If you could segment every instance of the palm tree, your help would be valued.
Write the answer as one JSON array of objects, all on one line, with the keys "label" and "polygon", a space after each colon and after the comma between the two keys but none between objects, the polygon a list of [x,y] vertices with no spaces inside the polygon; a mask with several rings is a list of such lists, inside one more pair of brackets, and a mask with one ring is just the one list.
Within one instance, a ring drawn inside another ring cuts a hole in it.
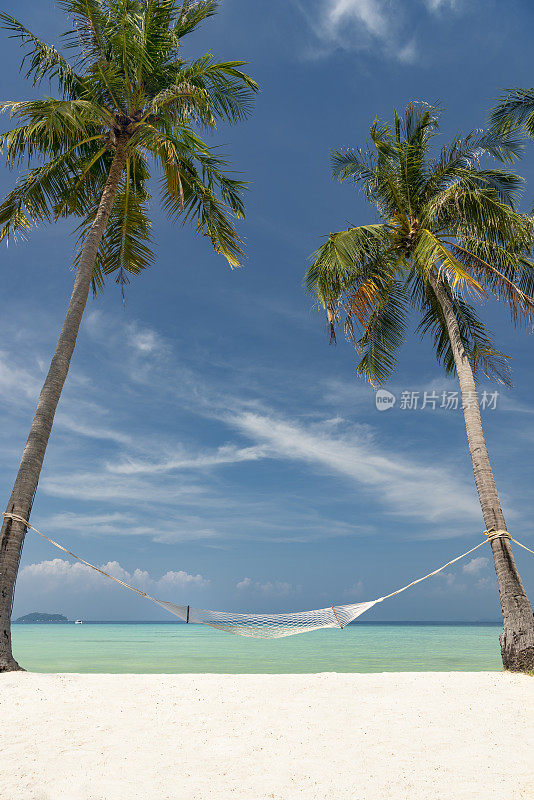
[{"label": "palm tree", "polygon": [[0,672],[19,668],[11,653],[10,621],[15,583],[26,526],[19,519],[28,520],[55,414],[91,285],[94,293],[101,289],[106,275],[113,273],[121,286],[153,262],[148,214],[150,161],[159,173],[162,204],[172,221],[191,222],[233,266],[238,266],[243,253],[231,217],[243,217],[242,183],[225,174],[225,165],[198,134],[215,128],[218,120],[236,122],[247,115],[257,84],[240,69],[244,61],[217,63],[209,53],[189,62],[182,57],[182,38],[216,12],[216,0],[60,0],[60,5],[72,24],[64,36],[66,56],[42,41],[11,16],[0,13],[0,23],[27,50],[22,63],[34,85],[45,79],[57,83],[59,98],[4,102],[1,107],[20,123],[0,138],[9,168],[28,161],[28,169],[0,206],[0,238],[7,240],[23,234],[42,222],[73,215],[79,220],[79,240],[74,287],[52,362],[43,386],[6,513],[0,538]]},{"label": "palm tree", "polygon": [[[326,309],[333,340],[337,323],[343,323],[347,337],[362,355],[356,371],[376,386],[384,383],[396,366],[396,350],[404,340],[408,314],[414,309],[420,313],[419,332],[432,335],[438,359],[449,373],[456,371],[460,384],[468,443],[486,531],[507,532],[486,446],[476,390],[476,375],[481,372],[508,382],[506,358],[495,349],[489,333],[469,300],[491,294],[506,302],[514,322],[534,315],[534,265],[528,256],[533,244],[533,223],[514,209],[521,179],[502,168],[487,168],[480,163],[487,156],[510,160],[518,153],[519,142],[511,132],[504,138],[481,131],[457,138],[433,156],[431,146],[438,129],[439,111],[425,104],[415,103],[408,106],[402,119],[395,111],[394,125],[374,123],[370,131],[371,144],[365,149],[345,149],[332,153],[334,177],[363,187],[366,197],[378,210],[378,222],[331,234],[316,253],[304,283]],[[532,610],[515,563],[510,542],[503,534],[490,539],[498,581],[504,626],[500,644],[504,666],[512,670],[534,669],[534,622]]]}]

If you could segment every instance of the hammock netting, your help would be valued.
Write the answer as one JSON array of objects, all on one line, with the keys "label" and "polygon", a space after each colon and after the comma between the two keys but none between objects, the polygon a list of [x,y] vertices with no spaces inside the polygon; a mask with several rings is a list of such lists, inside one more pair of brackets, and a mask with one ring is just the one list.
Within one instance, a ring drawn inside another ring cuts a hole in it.
[{"label": "hammock netting", "polygon": [[214,628],[238,635],[265,639],[285,637],[322,628],[343,628],[382,599],[359,603],[293,613],[269,614],[252,614],[224,612],[193,608],[151,598],[159,605],[185,622],[208,625]]}]

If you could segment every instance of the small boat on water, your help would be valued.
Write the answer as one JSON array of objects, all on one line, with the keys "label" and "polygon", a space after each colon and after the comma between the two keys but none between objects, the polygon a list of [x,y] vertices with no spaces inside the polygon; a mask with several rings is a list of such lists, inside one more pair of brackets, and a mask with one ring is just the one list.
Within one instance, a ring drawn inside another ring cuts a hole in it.
[{"label": "small boat on water", "polygon": [[77,619],[76,621],[75,619],[75,624],[83,624],[83,620],[79,619]]}]

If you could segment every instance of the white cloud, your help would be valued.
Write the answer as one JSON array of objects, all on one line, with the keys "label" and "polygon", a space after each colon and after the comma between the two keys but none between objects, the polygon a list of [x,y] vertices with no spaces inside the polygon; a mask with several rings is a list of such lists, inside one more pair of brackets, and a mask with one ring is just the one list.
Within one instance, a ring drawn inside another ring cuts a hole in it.
[{"label": "white cloud", "polygon": [[127,331],[129,344],[137,352],[144,355],[152,355],[156,353],[162,354],[166,351],[166,347],[160,335],[154,330],[150,328],[141,326],[134,324],[129,324]]},{"label": "white cloud", "polygon": [[128,505],[132,501],[150,503],[189,503],[197,504],[201,502],[205,491],[203,486],[181,481],[180,485],[173,485],[152,483],[148,492],[146,483],[136,476],[120,476],[110,475],[104,472],[93,470],[89,472],[78,472],[68,475],[56,473],[54,477],[44,478],[41,482],[41,489],[52,496],[82,500],[103,502],[110,501]]},{"label": "white cloud", "polygon": [[[392,14],[387,0],[321,0],[310,7],[308,0],[296,3],[306,17],[315,35],[318,44],[315,48],[313,55],[317,56],[326,55],[335,49],[354,50],[370,50],[378,46],[400,60],[404,60],[397,41],[400,14]],[[410,56],[416,54],[414,48]]]},{"label": "white cloud", "polygon": [[[37,527],[44,532],[52,534],[60,531],[75,532],[83,536],[129,536],[146,538],[159,543],[174,543],[186,541],[199,541],[210,547],[220,547],[229,540],[242,539],[275,542],[309,542],[326,538],[368,535],[375,529],[368,525],[353,524],[322,515],[301,506],[298,498],[274,504],[260,494],[259,498],[230,497],[225,493],[219,496],[215,491],[205,491],[201,499],[191,496],[188,500],[177,494],[174,482],[165,488],[159,487],[159,507],[153,503],[153,496],[158,496],[145,479],[143,496],[140,485],[134,477],[135,487],[117,486],[117,498],[110,494],[102,499],[115,505],[120,502],[123,509],[106,514],[65,512],[40,517],[36,521]],[[57,496],[64,496],[60,488],[68,483],[67,476],[59,476],[57,482]],[[83,490],[84,474],[77,474],[74,481],[75,486]],[[73,497],[71,486],[66,490],[68,499]],[[105,486],[105,475],[101,475],[102,485]]]},{"label": "white cloud", "polygon": [[387,8],[386,4],[380,0],[327,0],[325,7],[325,17],[331,30],[335,31],[343,25],[349,22],[356,22],[365,27],[372,35],[383,37],[387,35],[389,28]]},{"label": "white cloud", "polygon": [[95,573],[86,566],[78,562],[73,564],[57,557],[56,559],[48,560],[27,565],[20,570],[18,581],[22,583],[29,579],[33,580],[56,581],[68,581],[75,585],[80,586],[80,577],[84,577],[84,588],[86,588],[87,582]]},{"label": "white cloud", "polygon": [[[36,525],[44,533],[64,531],[84,536],[125,536],[147,538],[159,543],[174,543],[194,540],[206,543],[220,538],[221,532],[207,525],[205,516],[172,512],[168,516],[156,514],[151,506],[150,499],[137,498],[138,502],[134,505],[133,501],[135,494],[132,488],[132,496],[126,495],[125,503],[129,506],[128,510],[105,514],[63,512],[40,518]],[[172,490],[169,491],[168,505],[172,502]],[[115,505],[118,499],[111,496],[110,500]],[[214,513],[220,513],[220,509],[214,509]],[[80,486],[84,481],[79,476]],[[196,505],[192,498],[190,505]]]},{"label": "white cloud", "polygon": [[405,44],[401,46],[397,49],[397,59],[401,62],[409,64],[414,63],[417,59],[418,54],[416,42],[415,38],[413,38]]},{"label": "white cloud", "polygon": [[[78,435],[98,440],[106,440],[114,442],[120,445],[132,445],[132,440],[131,436],[115,429],[95,424],[84,423],[79,417],[71,413],[67,413],[63,408],[56,413],[55,422],[58,426]],[[64,405],[72,407],[68,402]],[[97,415],[100,409],[95,409]]]},{"label": "white cloud", "polygon": [[424,4],[430,12],[438,12],[443,10],[448,9],[452,11],[457,11],[460,7],[460,0],[424,0]]},{"label": "white cloud", "polygon": [[[475,557],[462,566],[461,572],[442,572],[439,576],[439,581],[435,584],[431,581],[429,588],[432,594],[441,595],[446,595],[452,591],[456,594],[463,594],[467,595],[473,591],[483,591],[489,588],[495,589],[497,584],[494,576],[486,575],[482,574],[489,568],[490,560],[486,557]],[[467,576],[463,581],[462,576]]]},{"label": "white cloud", "polygon": [[[301,0],[293,0],[306,19],[317,41],[310,55],[317,57],[328,55],[336,49],[351,51],[366,51],[376,55],[377,51],[383,56],[405,63],[412,63],[417,59],[418,51],[416,40],[410,33],[414,26],[405,6],[400,3],[392,3],[386,0]],[[459,0],[419,0],[419,4],[432,16],[448,11],[456,13],[460,10]],[[419,9],[413,8],[413,15],[420,13]]]},{"label": "white cloud", "polygon": [[169,571],[162,576],[157,583],[160,588],[171,587],[185,588],[189,587],[204,588],[210,584],[210,581],[199,574],[193,575],[181,570],[177,571]]},{"label": "white cloud", "polygon": [[462,571],[467,574],[472,575],[478,575],[482,571],[487,570],[489,563],[489,559],[486,557],[477,557],[472,559],[467,563],[463,566]]},{"label": "white cloud", "polygon": [[[433,522],[442,519],[478,519],[480,512],[472,489],[467,487],[446,468],[414,460],[386,450],[371,439],[365,429],[342,427],[336,431],[327,423],[306,426],[272,415],[247,412],[227,420],[265,446],[271,457],[305,462],[330,475],[335,473],[375,494],[395,513],[407,517]],[[449,535],[455,535],[452,526]]]},{"label": "white cloud", "polygon": [[[82,592],[98,587],[98,591],[104,590],[106,586],[111,587],[113,583],[88,566],[79,562],[70,562],[60,558],[25,565],[20,571],[19,582],[22,587],[31,585],[33,591],[51,591],[61,587]],[[158,579],[154,578],[145,570],[137,568],[131,572],[122,567],[118,561],[111,561],[98,566],[105,572],[122,581],[142,590],[155,592],[164,590],[193,588],[200,589],[206,588],[211,582],[200,574],[193,575],[183,571],[168,571]]]},{"label": "white cloud", "polygon": [[[19,366],[15,363],[11,354],[0,351],[0,396],[4,400],[11,403],[18,404],[22,401],[36,401],[42,384],[42,379],[37,378],[34,372]],[[39,369],[39,364],[35,358],[36,373]]]},{"label": "white cloud", "polygon": [[254,447],[248,447],[244,448],[229,444],[222,446],[211,452],[193,454],[184,452],[178,445],[175,454],[163,460],[153,461],[129,458],[117,463],[110,463],[106,464],[108,472],[127,475],[164,473],[180,470],[200,470],[217,466],[259,460],[265,456],[265,452],[262,448]]}]

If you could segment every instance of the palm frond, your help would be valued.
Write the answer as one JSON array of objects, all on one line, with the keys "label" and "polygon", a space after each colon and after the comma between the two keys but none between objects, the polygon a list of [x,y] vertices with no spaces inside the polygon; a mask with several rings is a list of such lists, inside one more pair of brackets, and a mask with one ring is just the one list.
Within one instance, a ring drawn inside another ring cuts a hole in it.
[{"label": "palm frond", "polygon": [[10,15],[0,11],[0,27],[10,32],[10,37],[20,40],[20,45],[28,50],[22,59],[21,68],[26,70],[25,77],[31,80],[35,86],[45,79],[52,80],[56,79],[65,99],[73,99],[82,85],[82,79],[62,55],[52,46],[42,41],[20,22]]},{"label": "palm frond", "polygon": [[437,192],[427,200],[421,211],[420,223],[423,228],[429,228],[453,236],[468,234],[493,241],[514,241],[517,237],[523,239],[524,221],[509,202],[503,200],[499,191],[491,187],[482,189],[476,178],[463,178],[442,191]]},{"label": "palm frond", "polygon": [[419,273],[426,279],[435,271],[446,270],[454,290],[467,288],[476,296],[483,294],[483,288],[473,277],[453,252],[453,248],[443,241],[429,230],[423,228],[420,232],[413,254],[413,259]]},{"label": "palm frond", "polygon": [[357,349],[363,355],[357,367],[357,374],[363,377],[376,387],[385,383],[395,369],[397,361],[396,353],[405,340],[406,330],[406,322],[409,306],[404,284],[396,281],[392,280],[382,287],[381,297],[375,300],[375,307],[367,322],[364,332],[359,340],[355,340],[352,327],[352,319],[349,329],[349,339],[356,342]]},{"label": "palm frond", "polygon": [[210,180],[206,180],[205,170],[199,173],[191,162],[187,165],[184,161],[180,179],[182,186],[182,196],[168,190],[171,182],[167,176],[162,180],[162,201],[165,210],[173,220],[185,223],[191,221],[196,224],[196,232],[207,236],[210,240],[214,250],[225,257],[231,267],[240,267],[244,255],[241,245],[242,241],[231,220],[231,209],[215,194],[215,188]]},{"label": "palm frond", "polygon": [[[101,180],[95,187],[95,178],[97,171],[96,162],[104,156],[107,150],[99,146],[98,140],[93,140],[56,157],[42,166],[34,168],[20,178],[15,187],[7,196],[0,206],[0,240],[9,240],[25,234],[33,227],[45,221],[50,221],[60,213],[60,208],[70,201],[76,203],[76,211],[99,196],[105,183],[106,173],[100,169]],[[89,162],[92,171],[90,175],[85,168]]]},{"label": "palm frond", "polygon": [[246,65],[244,61],[212,63],[206,73],[203,82],[209,97],[210,105],[215,117],[234,124],[244,119],[251,113],[254,95],[258,92],[258,84],[249,76],[237,67]]},{"label": "palm frond", "polygon": [[[534,282],[534,264],[523,257],[519,259],[512,253],[496,246],[491,247],[487,244],[471,240],[469,249],[462,247],[458,244],[451,244],[451,250],[457,259],[471,275],[476,276],[480,284],[491,292],[500,300],[505,302],[515,325],[521,318],[530,323],[534,322],[534,299],[528,294],[521,290],[514,280],[516,274],[520,280],[522,275],[528,276],[528,284],[531,289]],[[503,271],[497,265],[500,260],[503,264]]]},{"label": "palm frond", "polygon": [[510,134],[517,134],[518,128],[522,127],[529,136],[534,136],[534,88],[516,88],[509,91],[507,95],[501,97],[491,112],[490,121],[493,127],[498,133]]},{"label": "palm frond", "polygon": [[88,100],[59,100],[52,98],[46,98],[42,100],[28,101],[12,101],[0,103],[0,112],[9,112],[10,116],[20,119],[24,124],[0,136],[0,146],[5,152],[8,166],[13,167],[26,158],[30,160],[36,155],[48,154],[54,157],[73,148],[81,142],[93,136],[105,137],[105,127],[109,120],[105,110]]},{"label": "palm frond", "polygon": [[101,0],[57,0],[58,5],[72,21],[72,28],[66,31],[62,36],[67,48],[75,51],[80,69],[85,69],[89,66],[99,62],[106,62],[111,55],[111,49],[108,36],[112,24],[112,20],[108,3]]},{"label": "palm frond", "polygon": [[171,132],[181,125],[188,125],[195,122],[204,128],[212,129],[216,126],[217,118],[221,116],[220,110],[212,100],[210,78],[213,61],[210,55],[206,55],[201,58],[177,70],[171,83],[167,83],[146,106],[143,118],[160,129]]},{"label": "palm frond", "polygon": [[246,184],[229,176],[225,171],[226,165],[224,161],[214,156],[210,149],[203,141],[184,126],[179,131],[179,138],[169,133],[164,133],[151,126],[146,126],[139,134],[139,144],[157,160],[163,172],[161,183],[162,200],[164,208],[173,220],[196,223],[196,233],[202,233],[210,239],[215,250],[225,256],[232,267],[240,266],[243,256],[240,238],[231,220],[232,216],[239,218],[244,217],[244,207],[242,197]]},{"label": "palm frond", "polygon": [[355,227],[330,235],[327,240],[312,256],[313,260],[304,277],[304,285],[307,291],[316,295],[320,302],[324,305],[337,303],[340,296],[359,278],[363,275],[367,266],[372,265],[374,270],[376,264],[380,262],[389,244],[387,227],[382,224]]},{"label": "palm frond", "polygon": [[332,171],[333,177],[341,182],[349,180],[355,184],[357,184],[363,181],[368,182],[374,180],[375,170],[375,165],[373,157],[368,151],[364,151],[360,148],[347,148],[339,150],[334,150],[331,154]]},{"label": "palm frond", "polygon": [[218,0],[184,0],[181,6],[178,18],[173,29],[174,33],[177,38],[181,38],[188,34],[197,28],[199,24],[216,13],[219,5]]},{"label": "palm frond", "polygon": [[[460,332],[462,343],[476,377],[481,373],[487,377],[509,386],[511,385],[509,358],[494,348],[491,335],[470,304],[453,291],[445,281],[443,284],[453,308]],[[423,336],[432,335],[437,359],[443,366],[447,373],[452,374],[456,369],[447,326],[442,308],[431,286],[427,283],[422,290],[421,310],[423,314],[417,330]]]},{"label": "palm frond", "polygon": [[[148,204],[150,197],[146,187],[149,172],[145,161],[136,154],[128,162],[118,190],[107,227],[100,246],[94,266],[92,283],[94,296],[104,285],[106,276],[116,273],[116,283],[120,286],[124,297],[124,288],[129,282],[128,275],[136,275],[153,265],[155,256],[151,244],[151,224],[148,214]],[[76,264],[80,257],[82,249],[98,208],[98,198],[78,228]]]}]

